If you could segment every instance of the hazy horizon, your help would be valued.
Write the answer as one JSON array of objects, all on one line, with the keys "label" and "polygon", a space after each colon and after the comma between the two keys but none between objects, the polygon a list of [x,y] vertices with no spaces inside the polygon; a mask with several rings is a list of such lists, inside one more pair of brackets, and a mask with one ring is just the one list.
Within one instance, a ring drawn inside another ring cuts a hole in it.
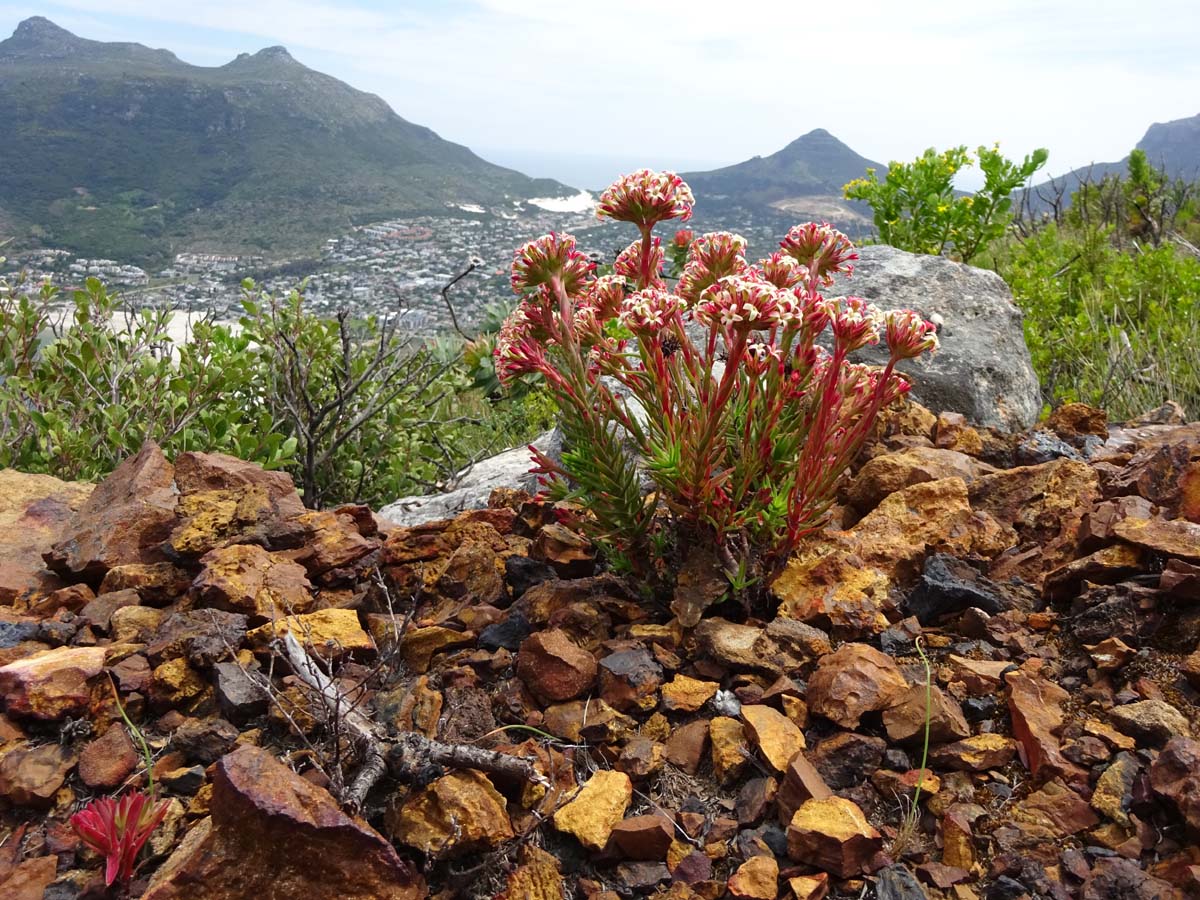
[{"label": "hazy horizon", "polygon": [[191,64],[220,65],[242,53],[281,43],[304,64],[383,97],[398,114],[499,164],[589,190],[601,187],[619,172],[640,165],[688,170],[715,167],[774,152],[814,128],[825,128],[863,156],[884,162],[911,158],[926,148],[999,142],[1010,157],[1049,147],[1048,175],[1124,157],[1151,124],[1200,114],[1200,56],[1193,51],[1200,28],[1200,6],[1180,0],[1160,0],[1132,8],[1115,2],[1042,4],[1021,0],[977,10],[936,0],[905,5],[867,2],[852,17],[838,18],[825,6],[749,1],[732,23],[724,5],[670,0],[645,8],[632,0],[557,4],[542,0],[461,0],[392,3],[352,0],[339,6],[266,0],[249,9],[227,0],[197,5],[168,0],[62,0],[35,4],[0,0],[0,34],[7,36],[27,16],[42,15],[82,37],[167,48]]}]

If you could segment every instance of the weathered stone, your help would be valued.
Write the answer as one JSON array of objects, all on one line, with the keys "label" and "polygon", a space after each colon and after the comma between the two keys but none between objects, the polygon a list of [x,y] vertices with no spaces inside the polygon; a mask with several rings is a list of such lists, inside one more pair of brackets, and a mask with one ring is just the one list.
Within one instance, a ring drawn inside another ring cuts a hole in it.
[{"label": "weathered stone", "polygon": [[247,673],[238,662],[222,662],[213,666],[213,681],[217,702],[222,714],[234,723],[243,723],[266,712],[267,706],[267,697],[262,689]]},{"label": "weathered stone", "polygon": [[520,863],[508,877],[503,891],[494,900],[566,900],[567,896],[556,858],[540,848],[526,844],[522,851]]},{"label": "weathered stone", "polygon": [[105,790],[119,787],[138,765],[140,757],[124,727],[112,724],[102,736],[88,743],[80,754],[78,772],[80,779],[86,786],[95,790]]},{"label": "weathered stone", "polygon": [[68,748],[52,743],[32,748],[27,745],[19,746],[8,751],[0,760],[0,797],[15,806],[45,808],[52,805],[56,793],[62,786],[68,774],[75,765],[77,756]]},{"label": "weathered stone", "polygon": [[244,615],[218,610],[192,610],[187,612],[173,613],[164,619],[146,648],[146,655],[155,663],[184,656],[195,665],[206,667],[227,656],[231,648],[238,648],[246,636],[248,618]]},{"label": "weathered stone", "polygon": [[894,699],[891,705],[883,711],[883,722],[890,740],[897,743],[918,743],[924,741],[927,729],[930,743],[943,743],[962,739],[970,736],[970,728],[963,715],[961,705],[949,697],[936,685],[917,684],[906,687]]},{"label": "weathered stone", "polygon": [[1131,825],[1128,811],[1132,798],[1133,784],[1140,768],[1135,758],[1130,753],[1120,753],[1099,777],[1090,801],[1092,808],[1106,816],[1111,820],[1125,826]]},{"label": "weathered stone", "polygon": [[993,733],[984,733],[931,749],[930,760],[935,767],[964,771],[982,772],[991,769],[1003,769],[1017,753],[1017,742],[1011,738]]},{"label": "weathered stone", "polygon": [[599,687],[602,698],[616,709],[626,713],[645,712],[654,709],[658,702],[658,689],[662,682],[663,669],[647,649],[641,647],[614,652],[604,657],[599,662]]},{"label": "weathered stone", "polygon": [[797,900],[823,900],[828,896],[829,886],[829,873],[821,872],[814,875],[795,876],[788,878],[788,885]]},{"label": "weathered stone", "polygon": [[560,831],[570,834],[586,847],[597,852],[604,849],[616,824],[621,821],[632,797],[632,784],[628,776],[623,773],[607,770],[598,770],[569,802],[560,808],[553,816],[553,825]]},{"label": "weathered stone", "polygon": [[78,616],[95,629],[105,633],[109,632],[112,617],[119,609],[140,605],[140,597],[136,591],[130,589],[121,591],[100,594],[81,609]]},{"label": "weathered stone", "polygon": [[789,763],[782,782],[776,796],[780,825],[786,826],[803,803],[811,799],[825,799],[833,793],[818,772],[802,751],[794,754]]},{"label": "weathered stone", "polygon": [[787,829],[788,855],[794,861],[812,865],[842,878],[851,878],[871,869],[875,856],[883,850],[883,837],[871,826],[860,808],[852,802],[841,797],[834,796],[823,799],[808,800],[796,811]]},{"label": "weathered stone", "polygon": [[1080,900],[1157,900],[1183,900],[1183,894],[1167,882],[1148,873],[1132,860],[1108,857],[1098,859],[1083,885],[1079,894]]},{"label": "weathered stone", "polygon": [[636,781],[642,781],[661,771],[665,762],[665,744],[643,736],[631,738],[622,749],[614,767],[619,771],[624,772]]},{"label": "weathered stone", "polygon": [[806,755],[831,789],[839,791],[861,784],[869,774],[879,767],[887,747],[887,742],[881,738],[842,730],[824,739]]},{"label": "weathered stone", "polygon": [[476,603],[498,603],[505,598],[501,557],[490,544],[476,540],[468,540],[456,548],[450,555],[437,578],[436,587],[443,596],[454,598],[469,598]]},{"label": "weathered stone", "polygon": [[674,677],[672,681],[663,685],[661,704],[663,710],[669,712],[696,712],[716,694],[720,687],[719,682],[702,680],[679,674]]},{"label": "weathered stone", "polygon": [[803,733],[793,722],[771,707],[760,705],[747,705],[742,707],[741,713],[747,735],[771,767],[778,772],[786,772],[792,757],[806,746]]},{"label": "weathered stone", "polygon": [[992,467],[958,451],[925,447],[913,447],[894,453],[881,454],[863,465],[847,488],[846,494],[849,505],[864,514],[875,508],[887,495],[916,484],[954,477],[962,478],[968,485],[977,476],[995,471]]},{"label": "weathered stone", "polygon": [[595,657],[570,640],[566,633],[559,628],[533,634],[523,643],[517,657],[517,671],[521,679],[534,694],[548,701],[559,702],[579,697],[595,684],[598,668]]},{"label": "weathered stone", "polygon": [[1025,839],[1040,842],[1056,841],[1095,826],[1100,820],[1084,799],[1058,781],[1050,781],[1039,790],[1034,792],[1011,808],[1008,818],[1020,828]]},{"label": "weathered stone", "polygon": [[192,583],[192,577],[187,571],[168,562],[142,564],[137,563],[115,566],[106,573],[100,587],[101,593],[129,590],[135,590],[144,604],[160,606],[172,603],[184,594]]},{"label": "weathered stone", "polygon": [[120,564],[164,562],[160,546],[175,525],[177,498],[174,483],[174,470],[156,443],[148,441],[137,454],[125,460],[95,488],[63,531],[61,537],[44,556],[47,565],[57,573],[99,584],[108,570]]},{"label": "weathered stone", "polygon": [[[463,511],[484,509],[493,490],[500,488],[508,488],[535,493],[538,489],[535,475],[531,474],[531,457],[528,447],[520,446],[476,463],[456,474],[450,481],[456,488],[446,493],[405,497],[384,506],[378,512],[380,518],[400,526],[410,527],[449,518]],[[533,441],[533,446],[555,459],[562,454],[562,437],[560,432],[553,430],[542,434]]]},{"label": "weathered stone", "polygon": [[153,670],[150,685],[150,700],[159,709],[191,709],[193,705],[204,697],[209,689],[208,685],[196,670],[190,666],[186,658],[175,658],[163,663]]},{"label": "weathered stone", "polygon": [[32,601],[64,587],[64,582],[45,567],[43,558],[84,503],[93,489],[91,484],[65,482],[47,475],[19,473],[11,469],[0,469],[0,605],[11,605],[17,601]]},{"label": "weathered stone", "polygon": [[710,742],[710,727],[708,721],[701,719],[686,724],[673,730],[665,745],[665,756],[670,763],[688,774],[695,775],[701,765]]},{"label": "weathered stone", "polygon": [[1156,517],[1148,520],[1126,519],[1115,525],[1113,530],[1117,537],[1130,543],[1163,555],[1177,557],[1194,562],[1200,562],[1200,523],[1180,519],[1168,520]]},{"label": "weathered stone", "polygon": [[1129,460],[1111,486],[1112,490],[1119,493],[1134,492],[1163,509],[1167,518],[1182,518],[1195,522],[1200,521],[1200,422],[1182,427],[1162,430],[1158,436],[1144,443]]},{"label": "weathered stone", "polygon": [[1036,554],[1002,556],[993,563],[991,575],[996,581],[1004,581],[1014,576],[1039,585],[1044,575],[1074,558],[1081,536],[1081,524],[1084,513],[1100,496],[1098,476],[1090,465],[1067,459],[1058,459],[1041,465],[1014,468],[979,478],[970,485],[970,501],[974,508],[991,514],[1000,524],[1015,530],[1017,550],[1037,546]]},{"label": "weathered stone", "polygon": [[212,550],[199,560],[202,568],[191,588],[199,605],[245,614],[259,620],[306,613],[312,610],[314,603],[309,582],[304,568],[281,554],[271,553],[256,545],[233,545]]},{"label": "weathered stone", "polygon": [[503,798],[484,774],[471,770],[461,770],[445,775],[411,796],[389,815],[389,830],[393,839],[426,854],[455,855],[474,850],[489,849],[515,836]]},{"label": "weathered stone", "polygon": [[907,686],[905,681],[893,659],[866,644],[848,643],[821,659],[809,682],[807,700],[810,711],[826,717],[846,728],[855,728],[864,713],[886,709]]},{"label": "weathered stone", "polygon": [[475,637],[473,633],[459,631],[436,625],[408,629],[400,639],[399,648],[401,657],[410,671],[419,674],[427,673],[433,656],[439,652],[471,645]]},{"label": "weathered stone", "polygon": [[976,859],[973,836],[972,817],[965,806],[961,804],[953,804],[946,811],[942,819],[942,839],[943,849],[942,860],[944,864],[969,871],[974,867]]},{"label": "weathered stone", "polygon": [[1164,747],[1150,767],[1150,784],[1155,792],[1173,803],[1194,833],[1200,834],[1200,742],[1186,737],[1173,737]]},{"label": "weathered stone", "polygon": [[770,585],[771,592],[780,601],[779,616],[804,622],[827,623],[835,632],[853,635],[878,632],[887,627],[887,620],[882,611],[890,584],[885,574],[863,563],[852,551],[852,538],[842,535],[836,544],[826,543],[822,537],[802,545],[789,559],[783,571]]},{"label": "weathered stone", "polygon": [[[913,399],[934,412],[958,411],[977,424],[1016,432],[1033,424],[1041,409],[1041,393],[1024,340],[1020,314],[1004,281],[992,272],[949,261],[943,257],[915,255],[881,244],[861,248],[852,278],[839,278],[829,294],[853,293],[878,302],[883,307],[913,308],[927,318],[936,315],[941,319],[939,353],[900,363],[899,369],[913,380]],[[888,351],[881,345],[854,354],[863,361],[883,365]]]},{"label": "weathered stone", "polygon": [[1186,717],[1170,704],[1158,699],[1149,699],[1114,707],[1108,715],[1118,730],[1155,746],[1161,746],[1174,737],[1189,737],[1191,733],[1190,725]]},{"label": "weathered stone", "polygon": [[109,622],[109,635],[115,643],[132,643],[145,644],[152,640],[159,630],[165,618],[165,611],[154,607],[138,606],[125,606],[114,611]]},{"label": "weathered stone", "polygon": [[729,879],[727,886],[729,895],[740,900],[775,900],[778,891],[779,865],[773,856],[757,855],[744,862]]},{"label": "weathered stone", "polygon": [[1104,672],[1110,672],[1118,670],[1127,662],[1136,655],[1137,651],[1123,642],[1118,638],[1112,637],[1093,645],[1086,645],[1085,648],[1099,671]]},{"label": "weathered stone", "polygon": [[6,873],[5,869],[0,869],[0,887],[3,891],[6,900],[42,900],[53,895],[46,891],[57,878],[58,857],[54,854],[24,860]]},{"label": "weathered stone", "polygon": [[370,654],[375,652],[374,642],[361,626],[356,611],[349,609],[326,609],[297,616],[290,616],[261,626],[247,633],[247,640],[260,646],[288,632],[293,633],[299,642],[321,656],[335,658],[354,653]]},{"label": "weathered stone", "polygon": [[639,815],[622,820],[611,830],[610,847],[625,858],[641,860],[665,860],[669,849],[675,838],[675,829],[673,823],[663,815]]},{"label": "weathered stone", "polygon": [[1057,733],[1066,719],[1061,706],[1070,695],[1058,685],[1024,671],[1015,671],[1005,675],[1009,688],[1009,707],[1014,735],[1018,741],[1022,761],[1036,778],[1044,772],[1062,777],[1073,783],[1086,780],[1086,773],[1063,757]]},{"label": "weathered stone", "polygon": [[105,663],[106,651],[100,647],[61,647],[36,654],[0,667],[0,695],[9,714],[49,721],[54,721],[69,715],[77,715],[87,708],[91,698],[91,680],[100,674]]},{"label": "weathered stone", "polygon": [[714,776],[719,783],[728,783],[737,777],[746,767],[749,761],[749,749],[746,743],[743,725],[738,720],[724,716],[717,716],[709,721],[709,733]]},{"label": "weathered stone", "polygon": [[1001,585],[987,578],[971,565],[946,554],[934,554],[926,560],[921,577],[907,598],[906,609],[924,625],[934,624],[941,616],[961,612],[969,608],[976,608],[993,615],[1013,609],[1030,609],[1037,598],[1032,591],[1023,591],[1015,585]]},{"label": "weathered stone", "polygon": [[292,560],[302,565],[311,579],[322,579],[332,572],[351,569],[355,564],[375,551],[382,545],[377,537],[364,535],[352,514],[335,510],[310,511],[295,516],[290,520],[293,525],[306,530],[301,545],[286,552]]},{"label": "weathered stone", "polygon": [[183,754],[187,761],[199,763],[205,766],[210,765],[233,749],[240,737],[238,729],[226,720],[214,717],[202,719],[188,718],[172,732],[170,745],[173,750]]},{"label": "weathered stone", "polygon": [[210,817],[193,828],[168,860],[157,870],[142,900],[243,900],[247,897],[307,897],[316,900],[422,900],[428,895],[421,879],[385,839],[360,820],[346,816],[328,794],[291,771],[262,749],[245,745],[215,764]]}]

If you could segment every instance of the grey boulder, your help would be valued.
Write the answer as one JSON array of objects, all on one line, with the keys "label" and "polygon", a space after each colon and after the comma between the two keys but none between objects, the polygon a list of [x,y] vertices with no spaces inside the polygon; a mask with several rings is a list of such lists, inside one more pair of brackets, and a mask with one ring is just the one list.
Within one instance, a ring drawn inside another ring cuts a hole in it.
[{"label": "grey boulder", "polygon": [[[851,278],[839,277],[826,296],[860,295],[883,309],[910,308],[941,323],[939,334],[941,346],[937,354],[903,362],[897,367],[913,381],[913,399],[935,412],[960,412],[975,424],[1016,432],[1035,424],[1042,406],[1039,386],[1023,336],[1022,317],[1005,282],[995,273],[939,257],[913,254],[881,244],[859,248],[860,259]],[[886,363],[887,349],[881,344],[856,354],[859,361],[877,364]]]}]

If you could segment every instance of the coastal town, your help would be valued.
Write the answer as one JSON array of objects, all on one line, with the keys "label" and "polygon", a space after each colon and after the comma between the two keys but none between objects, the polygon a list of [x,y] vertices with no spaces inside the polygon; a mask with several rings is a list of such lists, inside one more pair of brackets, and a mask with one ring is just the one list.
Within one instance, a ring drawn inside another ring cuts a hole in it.
[{"label": "coastal town", "polygon": [[[590,194],[587,199],[562,210],[526,206],[520,214],[500,214],[472,208],[457,208],[446,215],[401,218],[358,226],[326,240],[318,255],[272,261],[261,255],[233,255],[190,251],[176,254],[169,265],[153,271],[112,259],[78,257],[63,249],[38,249],[11,254],[0,268],[0,273],[21,274],[29,285],[48,281],[65,292],[79,287],[87,277],[96,277],[131,305],[163,307],[233,321],[240,315],[245,282],[252,280],[257,291],[278,295],[302,287],[307,305],[316,314],[330,314],[347,307],[356,315],[402,313],[406,328],[418,334],[438,334],[455,325],[441,289],[470,268],[449,294],[460,328],[469,329],[489,306],[511,300],[508,273],[514,247],[549,231],[574,233],[581,249],[600,263],[609,262],[634,237],[625,226],[597,221]],[[767,251],[779,224],[773,221],[738,229],[751,241],[751,252]],[[701,227],[720,228],[722,222],[700,223]]]}]

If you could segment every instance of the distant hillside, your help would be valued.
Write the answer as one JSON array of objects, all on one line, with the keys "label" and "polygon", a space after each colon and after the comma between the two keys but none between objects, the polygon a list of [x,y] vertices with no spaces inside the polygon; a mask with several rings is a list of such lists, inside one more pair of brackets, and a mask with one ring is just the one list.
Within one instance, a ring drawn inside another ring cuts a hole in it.
[{"label": "distant hillside", "polygon": [[575,193],[557,182],[534,179],[484,161],[470,151],[396,115],[383,100],[301,65],[283,47],[271,47],[213,68],[185,64],[170,52],[130,43],[106,43],[82,39],[38,16],[22,22],[10,38],[0,42],[0,126],[6,163],[0,167],[0,208],[30,237],[92,255],[152,261],[178,249],[285,254],[310,249],[353,222],[418,211],[443,212],[449,203],[512,209],[515,200]]},{"label": "distant hillside", "polygon": [[[1143,150],[1151,164],[1165,171],[1173,178],[1181,178],[1189,182],[1200,180],[1200,114],[1194,116],[1165,123],[1152,124],[1134,148]],[[1052,198],[1060,189],[1067,199],[1085,180],[1097,181],[1109,174],[1123,175],[1127,170],[1128,156],[1117,162],[1101,162],[1079,168],[1030,188],[1031,202],[1036,210],[1047,208],[1046,198]]]},{"label": "distant hillside", "polygon": [[858,154],[824,129],[814,129],[770,156],[753,158],[738,164],[705,172],[686,173],[684,177],[698,197],[698,210],[706,206],[723,210],[740,208],[753,212],[771,211],[797,221],[825,219],[855,232],[870,225],[870,211],[865,205],[843,199],[842,187],[846,182],[864,176],[868,166],[883,172],[887,167]]}]

